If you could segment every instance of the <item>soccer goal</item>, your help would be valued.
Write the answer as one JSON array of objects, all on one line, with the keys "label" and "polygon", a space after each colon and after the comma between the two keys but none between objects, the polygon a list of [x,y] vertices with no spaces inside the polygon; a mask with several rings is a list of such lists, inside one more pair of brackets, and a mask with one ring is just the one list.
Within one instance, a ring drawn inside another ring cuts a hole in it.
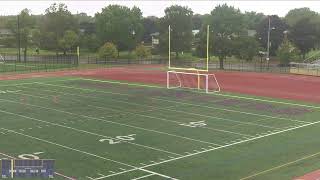
[{"label": "soccer goal", "polygon": [[194,72],[187,72],[171,71],[167,71],[167,87],[168,89],[181,88],[188,89],[199,90],[203,91],[207,93],[213,93],[220,92],[221,89],[216,77],[215,74],[204,73]]},{"label": "soccer goal", "polygon": [[171,56],[171,33],[172,29],[170,24],[168,30],[169,38],[168,36],[169,42],[168,64],[167,79],[167,88],[170,89],[177,88],[181,88],[199,90],[205,91],[207,93],[213,93],[220,92],[221,89],[215,74],[209,72],[209,39],[210,25],[207,26],[207,41],[206,54],[207,56],[205,60],[201,62],[199,61],[196,62],[197,66],[193,60],[190,66],[183,66],[179,63],[174,63],[175,61],[178,62],[182,60],[172,60],[170,56]]}]

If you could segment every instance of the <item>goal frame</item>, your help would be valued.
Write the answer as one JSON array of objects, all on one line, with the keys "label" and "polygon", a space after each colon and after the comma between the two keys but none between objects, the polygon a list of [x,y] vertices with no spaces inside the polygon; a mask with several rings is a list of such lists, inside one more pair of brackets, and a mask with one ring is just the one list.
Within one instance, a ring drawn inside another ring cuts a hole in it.
[{"label": "goal frame", "polygon": [[[170,70],[171,71],[167,71],[167,89],[181,88],[186,89],[201,90],[201,83],[200,79],[201,76],[205,77],[205,89],[204,89],[206,93],[217,93],[221,91],[221,87],[220,86],[215,75],[216,74],[210,73],[190,72],[185,72]],[[193,88],[187,87],[182,87],[182,83],[180,78],[179,78],[178,74],[192,75],[197,76],[197,87]],[[170,73],[175,74],[176,77],[179,82],[179,86],[174,87],[170,87]],[[213,77],[215,84],[216,82],[217,88],[218,89],[211,91],[209,89],[209,77]]]}]

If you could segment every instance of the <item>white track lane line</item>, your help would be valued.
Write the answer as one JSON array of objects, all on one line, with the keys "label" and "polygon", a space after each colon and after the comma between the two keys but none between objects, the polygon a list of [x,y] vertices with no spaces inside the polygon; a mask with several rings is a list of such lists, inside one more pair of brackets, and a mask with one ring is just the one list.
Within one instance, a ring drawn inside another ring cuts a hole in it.
[{"label": "white track lane line", "polygon": [[8,132],[20,135],[21,136],[28,137],[26,138],[32,139],[49,144],[54,145],[59,147],[77,152],[83,154],[94,157],[98,159],[100,159],[108,161],[128,167],[134,168],[134,169],[142,171],[153,174],[163,177],[178,180],[176,179],[166,175],[155,172],[138,167],[136,167],[132,165],[118,161],[103,157],[89,152],[84,151],[74,148],[63,145],[50,141],[32,136],[18,132],[8,129],[4,128],[0,128],[1,129]]}]

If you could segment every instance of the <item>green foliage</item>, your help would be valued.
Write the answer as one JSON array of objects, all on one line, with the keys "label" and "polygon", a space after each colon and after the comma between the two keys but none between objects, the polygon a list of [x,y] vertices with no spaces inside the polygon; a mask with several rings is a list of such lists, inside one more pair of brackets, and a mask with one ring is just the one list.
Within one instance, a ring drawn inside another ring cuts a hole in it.
[{"label": "green foliage", "polygon": [[136,45],[141,39],[143,35],[142,13],[140,9],[136,7],[130,8],[124,6],[114,5],[110,5],[107,7],[102,9],[102,12],[95,15],[96,23],[97,37],[103,42],[107,41],[116,44],[120,50],[133,50]]},{"label": "green foliage", "polygon": [[[228,56],[232,56],[233,47],[233,43],[234,37],[239,36],[241,32],[243,32],[244,28],[243,17],[239,9],[235,9],[234,7],[224,4],[216,7],[211,12],[211,19],[210,24],[212,28],[212,33],[210,33],[210,38],[211,36],[210,43],[211,41],[210,49],[215,55],[219,57],[220,65],[220,69],[223,69],[223,60]],[[206,41],[206,39],[202,38],[203,45]]]},{"label": "green foliage", "polygon": [[70,50],[76,46],[78,42],[78,36],[74,31],[68,30],[64,33],[64,36],[60,39],[59,40],[58,44],[60,49],[64,52],[65,55],[67,51]]},{"label": "green foliage", "polygon": [[140,58],[146,58],[150,56],[151,54],[150,50],[143,45],[141,44],[137,46],[135,50],[136,56]]},{"label": "green foliage", "polygon": [[283,65],[288,65],[291,61],[296,60],[298,55],[298,51],[296,47],[295,47],[286,37],[281,45],[280,45],[278,50],[277,51],[277,55],[280,60],[280,63]]},{"label": "green foliage", "polygon": [[[284,33],[283,32],[289,29],[289,27],[286,23],[286,22],[276,15],[272,15],[271,17],[270,15],[270,28],[272,29],[270,32],[270,55],[275,55],[278,48],[282,42],[284,37]],[[257,32],[258,33],[256,35],[259,40],[261,46],[265,48],[265,50],[267,49],[268,35],[268,29],[269,21],[267,16],[266,18],[261,21],[256,30]]]},{"label": "green foliage", "polygon": [[260,13],[252,12],[245,12],[244,15],[244,22],[247,29],[251,29],[254,30],[265,17],[264,14]]},{"label": "green foliage", "polygon": [[99,40],[96,35],[97,34],[90,34],[86,35],[87,34],[83,35],[82,34],[80,41],[80,46],[84,48],[90,50],[88,51],[95,52],[99,47]]},{"label": "green foliage", "polygon": [[317,33],[316,26],[312,23],[310,19],[306,18],[305,19],[301,19],[295,23],[292,27],[290,31],[290,38],[299,49],[301,52],[303,56],[303,58],[305,58],[305,54],[315,47],[315,44],[317,40]]},{"label": "green foliage", "polygon": [[191,9],[187,7],[177,6],[179,5],[175,5],[165,9],[165,16],[161,19],[160,42],[160,46],[162,51],[164,52],[168,52],[168,27],[170,24],[171,28],[171,51],[176,53],[177,58],[178,54],[184,51],[188,53],[191,49],[191,45],[193,36],[192,31],[192,19],[193,13]]},{"label": "green foliage", "polygon": [[313,11],[308,8],[295,8],[297,9],[290,10],[285,17],[285,20],[288,25],[292,27],[293,26],[298,22],[303,19],[311,19],[319,17],[317,13]]},{"label": "green foliage", "polygon": [[247,60],[248,61],[252,60],[254,56],[256,56],[258,53],[259,47],[259,43],[254,39],[256,38],[250,37],[238,37],[240,38],[236,38],[234,45],[234,53],[238,58]]},{"label": "green foliage", "polygon": [[70,30],[77,33],[79,28],[78,24],[76,19],[67,8],[68,7],[64,4],[58,4],[54,3],[44,12],[46,12],[43,18],[41,25],[41,43],[44,48],[51,50],[58,50],[61,42],[59,41],[64,38],[62,37],[64,36],[66,31]]},{"label": "green foliage", "polygon": [[150,16],[150,17],[143,18],[143,22],[144,30],[143,38],[142,40],[146,43],[151,43],[152,39],[150,35],[151,34],[157,32],[159,32],[159,18],[158,18],[154,16]]},{"label": "green foliage", "polygon": [[113,43],[108,42],[106,43],[101,47],[100,48],[98,53],[100,58],[113,58],[117,57],[118,53],[118,51],[116,47]]}]

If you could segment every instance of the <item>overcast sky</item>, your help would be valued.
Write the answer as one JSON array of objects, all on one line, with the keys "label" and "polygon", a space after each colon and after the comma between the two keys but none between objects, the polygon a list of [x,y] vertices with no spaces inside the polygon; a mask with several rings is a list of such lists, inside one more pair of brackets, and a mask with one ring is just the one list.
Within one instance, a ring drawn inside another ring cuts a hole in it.
[{"label": "overcast sky", "polygon": [[152,0],[146,1],[96,1],[51,1],[28,1],[22,0],[20,1],[0,1],[0,15],[15,15],[19,13],[22,9],[26,8],[30,9],[32,14],[44,14],[45,9],[49,7],[54,2],[60,3],[65,3],[68,7],[69,10],[73,13],[84,12],[92,16],[97,12],[101,12],[102,7],[104,7],[110,4],[117,4],[124,5],[129,7],[138,6],[142,11],[144,16],[156,16],[160,17],[164,15],[164,10],[165,8],[174,4],[177,4],[190,7],[195,13],[202,14],[209,13],[216,5],[226,3],[240,9],[242,12],[247,11],[252,11],[261,12],[268,15],[276,14],[283,17],[291,9],[303,7],[308,7],[315,11],[320,12],[320,1],[251,1],[180,1],[150,1]]}]

